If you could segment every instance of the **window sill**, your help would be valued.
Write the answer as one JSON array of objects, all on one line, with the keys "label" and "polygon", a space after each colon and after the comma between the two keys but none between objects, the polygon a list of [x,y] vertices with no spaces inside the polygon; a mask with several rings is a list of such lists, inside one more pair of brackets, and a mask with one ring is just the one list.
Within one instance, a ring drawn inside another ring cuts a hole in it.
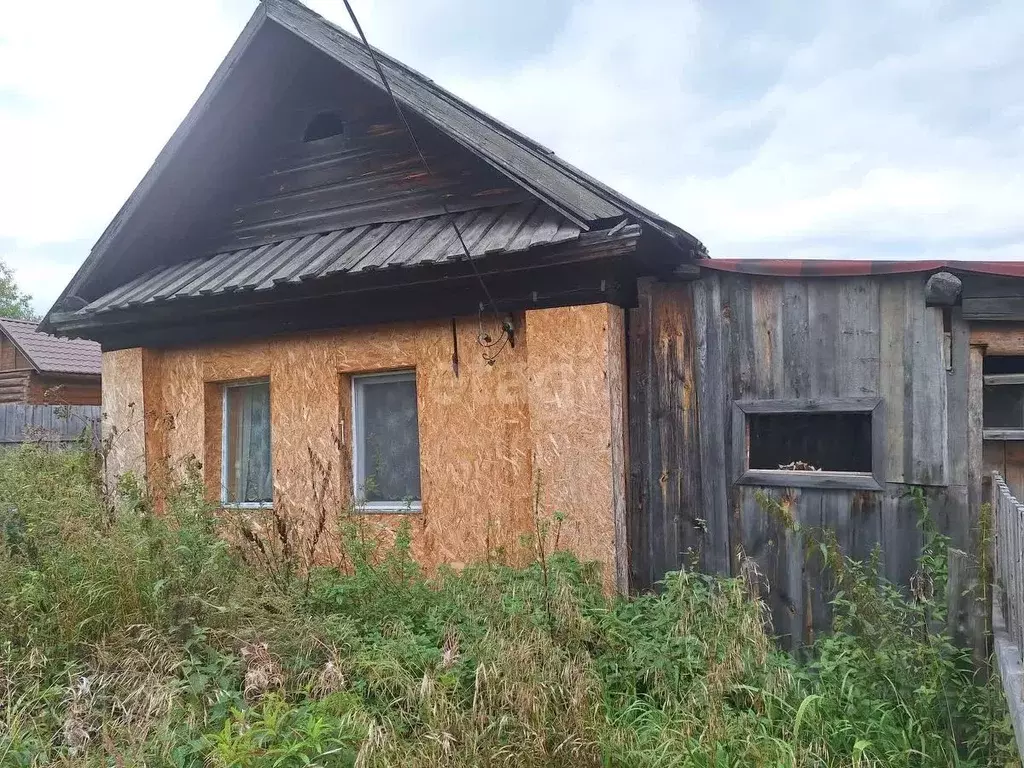
[{"label": "window sill", "polygon": [[356,505],[354,512],[358,514],[418,514],[422,512],[422,502],[405,503],[399,502],[370,502]]},{"label": "window sill", "polygon": [[884,487],[873,474],[857,472],[811,471],[754,469],[745,471],[737,481],[737,484],[744,485],[849,490],[883,491]]},{"label": "window sill", "polygon": [[273,509],[273,502],[247,502],[233,503],[221,501],[220,505],[222,509],[231,510],[258,510]]},{"label": "window sill", "polygon": [[1012,428],[987,428],[983,430],[983,440],[1024,440],[1024,429]]}]

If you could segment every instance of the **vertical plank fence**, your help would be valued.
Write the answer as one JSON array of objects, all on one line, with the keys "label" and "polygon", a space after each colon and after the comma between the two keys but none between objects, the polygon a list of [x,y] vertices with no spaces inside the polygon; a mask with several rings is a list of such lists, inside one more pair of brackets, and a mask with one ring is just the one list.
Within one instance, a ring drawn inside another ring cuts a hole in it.
[{"label": "vertical plank fence", "polygon": [[1024,657],[1021,652],[1024,647],[1024,506],[1012,494],[1003,478],[997,473],[992,473],[990,500],[996,533],[994,586],[992,601],[992,626],[994,650],[1006,700],[1010,711],[1019,752],[1024,759]]},{"label": "vertical plank fence", "polygon": [[91,439],[98,446],[102,408],[98,406],[31,405],[18,403],[0,404],[0,448],[8,448],[31,442],[58,448],[72,445],[84,437]]}]

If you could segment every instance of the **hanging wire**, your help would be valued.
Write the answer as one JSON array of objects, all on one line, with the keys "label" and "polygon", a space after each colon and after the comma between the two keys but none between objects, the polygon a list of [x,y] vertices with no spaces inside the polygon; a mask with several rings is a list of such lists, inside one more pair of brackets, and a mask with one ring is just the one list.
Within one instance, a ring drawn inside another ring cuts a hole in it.
[{"label": "hanging wire", "polygon": [[[504,338],[506,343],[510,338],[514,330],[510,319],[502,320],[500,311],[483,278],[456,222],[453,214],[441,194],[440,203],[448,222],[454,231],[463,252],[468,261],[500,328],[499,339],[492,343],[484,341],[490,338],[482,331],[482,322],[478,343],[485,348],[484,358],[488,364],[493,364],[498,354],[506,347],[504,342],[493,354],[488,350]],[[403,109],[384,73],[382,66],[361,25],[349,0],[342,0],[358,34],[403,125],[428,176],[435,176],[407,118]]]}]

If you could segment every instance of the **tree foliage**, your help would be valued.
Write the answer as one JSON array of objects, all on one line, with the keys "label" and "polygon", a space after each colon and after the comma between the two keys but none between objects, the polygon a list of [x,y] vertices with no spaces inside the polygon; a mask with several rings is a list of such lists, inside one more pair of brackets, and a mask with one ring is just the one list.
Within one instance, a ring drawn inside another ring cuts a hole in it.
[{"label": "tree foliage", "polygon": [[32,296],[21,291],[16,282],[13,270],[6,262],[0,260],[0,317],[23,319],[36,319],[31,304]]}]

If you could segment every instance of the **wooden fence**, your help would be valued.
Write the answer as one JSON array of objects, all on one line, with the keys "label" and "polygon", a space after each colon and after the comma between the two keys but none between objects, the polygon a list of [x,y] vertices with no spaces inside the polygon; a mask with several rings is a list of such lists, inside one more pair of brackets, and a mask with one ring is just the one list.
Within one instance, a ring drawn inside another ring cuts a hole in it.
[{"label": "wooden fence", "polygon": [[18,403],[0,404],[0,447],[10,447],[29,442],[59,447],[68,445],[86,437],[98,445],[102,408],[98,406],[29,405]]},{"label": "wooden fence", "polygon": [[1024,506],[1014,497],[1003,478],[997,473],[993,473],[990,496],[996,536],[994,559],[994,585],[992,603],[992,623],[993,647],[1020,754],[1024,759],[1024,657],[1021,652],[1024,647]]}]

